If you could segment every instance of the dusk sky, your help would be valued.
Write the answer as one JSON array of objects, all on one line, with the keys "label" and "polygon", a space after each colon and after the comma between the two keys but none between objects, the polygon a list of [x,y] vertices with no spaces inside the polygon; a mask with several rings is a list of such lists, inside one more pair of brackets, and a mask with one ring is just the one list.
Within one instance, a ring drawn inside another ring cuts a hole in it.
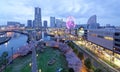
[{"label": "dusk sky", "polygon": [[28,19],[34,20],[34,7],[40,7],[42,10],[42,20],[48,20],[49,22],[49,17],[51,16],[55,16],[57,18],[63,18],[65,21],[68,16],[73,16],[76,20],[76,22],[74,23],[86,24],[89,17],[93,15],[97,15],[97,21],[102,25],[110,24],[113,25],[119,26],[120,24],[120,0],[1,0],[0,3],[0,25],[6,25],[7,23],[7,21],[15,21],[20,22],[26,24]]}]

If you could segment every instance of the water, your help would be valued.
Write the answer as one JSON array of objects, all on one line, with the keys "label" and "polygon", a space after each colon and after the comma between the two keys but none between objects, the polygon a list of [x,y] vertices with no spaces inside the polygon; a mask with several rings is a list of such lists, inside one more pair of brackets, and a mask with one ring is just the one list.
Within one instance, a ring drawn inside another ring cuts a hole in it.
[{"label": "water", "polygon": [[17,33],[11,38],[12,39],[7,42],[7,43],[0,45],[0,57],[1,55],[4,51],[7,51],[9,56],[12,54],[12,49],[11,49],[13,46],[13,53],[14,53],[22,46],[26,44],[27,44],[27,36],[21,34],[17,34]]},{"label": "water", "polygon": [[50,40],[50,36],[47,36],[43,31],[42,34],[42,39],[46,41]]},{"label": "water", "polygon": [[[4,51],[7,51],[10,57],[11,54],[12,56],[12,49],[11,49],[13,46],[13,53],[14,53],[22,46],[26,44],[27,44],[27,36],[25,35],[20,34],[16,33],[15,33],[13,37],[12,36],[11,41],[10,39],[7,43],[0,45],[0,57],[1,55]],[[50,36],[46,36],[46,35],[43,31],[42,33],[42,39],[46,41],[50,40]]]}]

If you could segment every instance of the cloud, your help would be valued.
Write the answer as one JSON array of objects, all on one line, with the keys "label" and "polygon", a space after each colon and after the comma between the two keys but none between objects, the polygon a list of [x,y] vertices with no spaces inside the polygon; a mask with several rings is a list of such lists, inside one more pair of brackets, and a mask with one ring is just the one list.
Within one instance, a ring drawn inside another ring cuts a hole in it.
[{"label": "cloud", "polygon": [[66,18],[71,15],[72,17],[73,15],[76,19],[77,20],[81,22],[79,23],[86,23],[86,20],[92,15],[96,14],[100,20],[98,20],[99,23],[104,24],[108,23],[115,24],[119,24],[120,26],[120,22],[118,22],[120,18],[119,15],[120,17],[120,11],[119,13],[120,7],[120,1],[118,0],[110,0],[112,1],[106,0],[105,1],[99,0],[2,0],[0,3],[0,23],[3,23],[3,21],[13,20],[22,22],[23,23],[27,23],[25,22],[29,19],[32,19],[33,21],[34,17],[34,7],[40,7],[42,10],[42,16],[43,20],[47,19],[48,21],[50,16],[54,16],[60,18]]}]

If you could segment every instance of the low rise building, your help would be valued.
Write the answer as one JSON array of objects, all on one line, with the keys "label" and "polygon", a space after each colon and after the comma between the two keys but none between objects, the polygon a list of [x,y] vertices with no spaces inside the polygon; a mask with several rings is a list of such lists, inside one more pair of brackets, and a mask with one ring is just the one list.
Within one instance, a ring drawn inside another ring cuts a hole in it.
[{"label": "low rise building", "polygon": [[89,46],[89,50],[90,49],[96,53],[100,55],[98,56],[101,56],[113,63],[117,65],[118,66],[120,66],[119,64],[120,62],[120,30],[114,29],[115,28],[109,29],[104,29],[106,28],[102,29],[92,29],[87,31],[87,41],[86,46]]}]

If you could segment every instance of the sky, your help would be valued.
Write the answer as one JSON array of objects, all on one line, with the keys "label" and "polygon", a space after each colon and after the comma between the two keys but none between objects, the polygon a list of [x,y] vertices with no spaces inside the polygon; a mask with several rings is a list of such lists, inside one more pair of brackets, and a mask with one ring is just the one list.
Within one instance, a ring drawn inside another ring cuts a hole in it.
[{"label": "sky", "polygon": [[1,0],[0,3],[0,25],[6,25],[7,23],[7,21],[16,21],[25,24],[27,24],[27,20],[33,20],[34,18],[34,7],[40,7],[42,11],[42,20],[48,20],[48,24],[50,19],[50,16],[53,16],[60,19],[63,18],[65,21],[68,16],[73,16],[75,19],[75,23],[78,24],[86,24],[89,17],[93,15],[97,15],[97,22],[101,25],[112,24],[110,25],[120,26],[120,0]]}]

